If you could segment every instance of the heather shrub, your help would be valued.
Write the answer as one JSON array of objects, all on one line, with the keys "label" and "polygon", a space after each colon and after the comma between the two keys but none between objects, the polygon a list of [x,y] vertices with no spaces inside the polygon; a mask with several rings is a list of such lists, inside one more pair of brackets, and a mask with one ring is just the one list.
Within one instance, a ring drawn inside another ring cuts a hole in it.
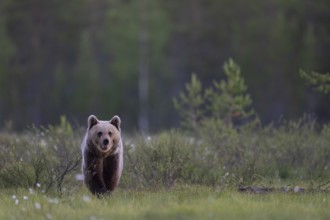
[{"label": "heather shrub", "polygon": [[[233,127],[229,127],[220,120],[205,120],[196,136],[188,136],[186,131],[176,130],[167,131],[147,137],[142,134],[124,138],[124,169],[122,178],[119,186],[125,188],[138,188],[148,189],[162,187],[169,188],[177,184],[194,184],[212,186],[222,188],[235,188],[242,185],[261,184],[285,184],[297,182],[312,183],[316,186],[329,187],[330,147],[330,129],[328,125],[323,126],[317,125],[315,121],[304,118],[295,122],[282,122],[278,125],[239,130]],[[45,192],[70,193],[81,187],[82,183],[75,179],[75,175],[80,173],[80,166],[81,158],[80,145],[83,131],[74,129],[64,120],[60,125],[43,128],[32,127],[21,134],[0,133],[0,188],[34,188]]]},{"label": "heather shrub", "polygon": [[0,174],[0,186],[4,188],[15,188],[19,187],[32,188],[40,188],[40,190],[47,192],[56,190],[59,194],[64,190],[68,190],[80,183],[75,180],[74,176],[80,169],[81,154],[80,147],[81,137],[63,117],[58,125],[39,128],[31,127],[21,134],[12,134],[4,133],[0,135],[0,159],[1,163]]},{"label": "heather shrub", "polygon": [[260,183],[269,185],[274,183],[283,184],[298,182],[310,183],[315,182],[320,186],[325,184],[329,188],[327,181],[330,177],[329,166],[330,151],[329,144],[329,129],[327,125],[317,130],[315,122],[300,121],[296,122],[284,122],[280,127],[269,126],[257,129],[240,131],[226,126],[219,121],[211,121],[202,127],[198,137],[188,137],[184,131],[173,130],[149,137],[138,135],[125,145],[125,165],[121,185],[122,187],[137,188],[171,187],[176,184],[196,184],[212,186],[223,188],[229,188]]}]

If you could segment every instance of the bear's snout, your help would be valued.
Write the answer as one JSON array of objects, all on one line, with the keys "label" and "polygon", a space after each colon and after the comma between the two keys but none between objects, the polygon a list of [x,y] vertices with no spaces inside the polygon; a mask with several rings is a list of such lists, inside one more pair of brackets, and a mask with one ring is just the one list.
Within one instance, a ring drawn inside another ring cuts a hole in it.
[{"label": "bear's snout", "polygon": [[103,145],[104,147],[108,145],[109,144],[109,140],[108,139],[104,139],[103,141]]}]

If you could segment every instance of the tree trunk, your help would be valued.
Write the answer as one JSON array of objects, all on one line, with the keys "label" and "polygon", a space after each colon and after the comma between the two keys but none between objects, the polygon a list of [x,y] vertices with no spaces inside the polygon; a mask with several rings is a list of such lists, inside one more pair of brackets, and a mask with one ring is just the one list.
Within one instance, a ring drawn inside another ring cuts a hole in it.
[{"label": "tree trunk", "polygon": [[139,4],[139,14],[140,18],[139,31],[139,87],[139,130],[145,133],[149,133],[149,119],[148,115],[149,107],[149,43],[150,43],[148,26],[147,21],[148,21],[147,0],[141,0]]}]

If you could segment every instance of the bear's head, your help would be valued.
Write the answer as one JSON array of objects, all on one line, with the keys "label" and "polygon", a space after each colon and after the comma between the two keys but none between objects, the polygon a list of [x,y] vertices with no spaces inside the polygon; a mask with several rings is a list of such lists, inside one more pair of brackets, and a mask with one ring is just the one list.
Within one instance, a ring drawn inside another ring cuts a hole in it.
[{"label": "bear's head", "polygon": [[[88,117],[88,125],[87,142],[92,144],[95,148],[96,147],[99,152],[103,154],[113,154],[117,153],[119,148],[121,144],[121,140],[120,127],[121,121],[119,117],[118,116],[114,116],[110,121],[104,121],[98,120],[96,116],[92,115]],[[95,150],[97,149],[92,149]]]}]

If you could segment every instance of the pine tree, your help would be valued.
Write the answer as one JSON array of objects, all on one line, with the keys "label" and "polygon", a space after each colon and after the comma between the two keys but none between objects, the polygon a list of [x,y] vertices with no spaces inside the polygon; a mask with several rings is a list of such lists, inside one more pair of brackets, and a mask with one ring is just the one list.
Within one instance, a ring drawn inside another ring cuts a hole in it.
[{"label": "pine tree", "polygon": [[181,123],[184,128],[194,132],[198,129],[198,125],[204,116],[205,112],[204,108],[205,102],[205,96],[203,93],[202,85],[200,81],[195,74],[192,74],[190,83],[185,84],[186,92],[187,93],[181,92],[178,99],[174,98],[174,106],[179,113],[182,119]]},{"label": "pine tree", "polygon": [[209,102],[209,109],[213,118],[223,120],[227,126],[232,126],[234,121],[242,121],[246,120],[254,114],[254,112],[251,107],[252,101],[249,94],[247,92],[247,87],[244,80],[241,75],[240,67],[231,59],[224,64],[224,71],[227,79],[219,82],[214,81],[214,88],[210,88],[206,91],[206,95]]},{"label": "pine tree", "polygon": [[214,81],[212,86],[203,91],[202,84],[195,74],[192,74],[191,81],[185,85],[186,91],[179,94],[179,98],[174,100],[174,105],[182,119],[181,123],[184,128],[190,131],[196,132],[200,125],[204,122],[208,123],[210,121],[212,122],[219,121],[228,127],[232,127],[235,125],[242,125],[252,121],[258,123],[258,119],[254,111],[251,106],[252,102],[250,95],[247,92],[247,87],[244,80],[241,75],[240,68],[231,58],[229,61],[224,64],[224,71],[226,76],[226,80]]},{"label": "pine tree", "polygon": [[327,95],[330,95],[330,73],[320,74],[322,73],[312,72],[306,72],[302,70],[300,70],[300,75],[305,81],[308,86],[310,86],[316,91],[323,93]]}]

